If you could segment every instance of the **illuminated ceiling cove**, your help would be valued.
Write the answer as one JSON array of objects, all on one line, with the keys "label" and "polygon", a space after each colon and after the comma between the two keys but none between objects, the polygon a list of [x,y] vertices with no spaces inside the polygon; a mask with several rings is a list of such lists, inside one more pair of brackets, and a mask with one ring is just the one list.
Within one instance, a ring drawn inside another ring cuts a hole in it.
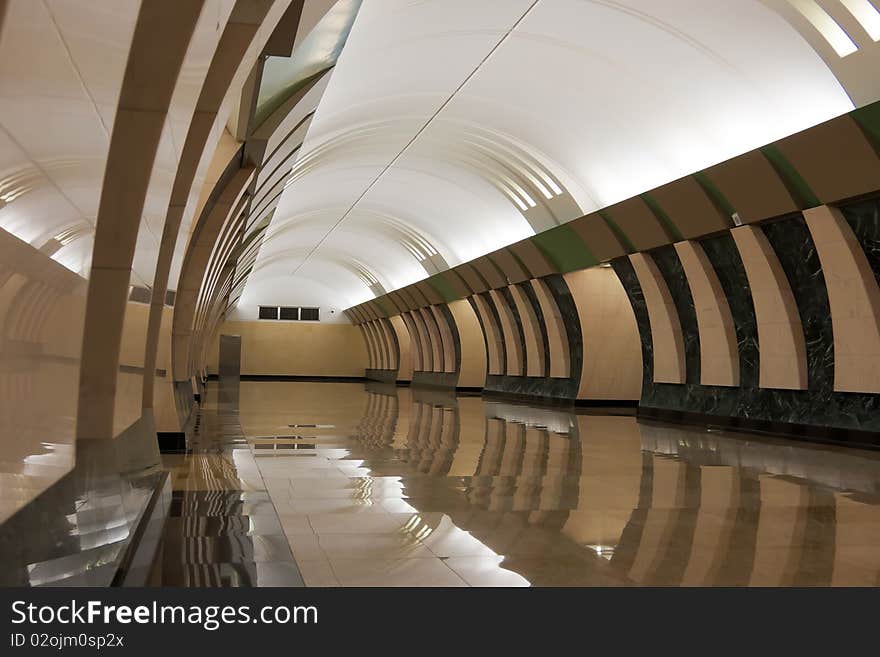
[{"label": "illuminated ceiling cove", "polygon": [[365,0],[306,137],[237,314],[250,317],[257,303],[310,303],[344,308],[678,178],[849,111],[854,105],[830,64],[829,52],[810,42],[808,22],[799,23],[772,3],[753,0],[512,0],[413,2],[406,0]]}]

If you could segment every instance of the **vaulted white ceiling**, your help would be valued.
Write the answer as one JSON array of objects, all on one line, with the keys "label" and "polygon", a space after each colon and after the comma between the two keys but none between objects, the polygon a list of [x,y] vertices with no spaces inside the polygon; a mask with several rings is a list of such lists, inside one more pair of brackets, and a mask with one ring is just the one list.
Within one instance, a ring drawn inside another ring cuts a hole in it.
[{"label": "vaulted white ceiling", "polygon": [[[365,0],[319,105],[236,315],[250,318],[259,303],[317,304],[341,309],[426,277],[438,267],[452,266],[849,111],[854,107],[828,49],[818,46],[810,24],[797,21],[770,0],[449,0],[437,1]],[[866,50],[879,45],[860,33],[859,46]]]}]

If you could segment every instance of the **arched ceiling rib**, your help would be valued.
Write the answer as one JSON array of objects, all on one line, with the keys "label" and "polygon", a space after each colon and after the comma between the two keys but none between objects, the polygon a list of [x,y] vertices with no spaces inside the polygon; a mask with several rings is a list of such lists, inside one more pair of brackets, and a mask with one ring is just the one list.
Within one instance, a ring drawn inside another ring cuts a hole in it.
[{"label": "arched ceiling rib", "polygon": [[[265,256],[277,258],[290,253],[290,290],[299,291],[298,273],[344,252],[392,289],[427,276],[429,272],[389,257],[364,235],[383,230],[375,221],[374,212],[403,219],[418,235],[430,235],[449,265],[455,265],[542,230],[612,204],[851,110],[853,105],[839,77],[841,70],[773,0],[538,0],[450,0],[440,3],[414,3],[403,0],[365,0],[313,121],[272,220]],[[365,294],[362,280],[337,291],[328,304]],[[869,38],[847,66],[858,65],[857,57],[876,57]],[[262,272],[257,268],[249,284],[258,285]],[[382,239],[408,240],[385,232]]]}]

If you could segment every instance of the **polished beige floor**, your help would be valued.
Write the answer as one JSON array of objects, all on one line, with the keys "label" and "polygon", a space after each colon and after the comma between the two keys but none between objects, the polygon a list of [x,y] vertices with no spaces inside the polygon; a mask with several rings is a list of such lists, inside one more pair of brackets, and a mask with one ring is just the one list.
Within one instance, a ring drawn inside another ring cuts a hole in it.
[{"label": "polished beige floor", "polygon": [[[878,585],[880,572],[880,454],[817,446],[761,437],[641,423],[626,414],[575,413],[390,386],[334,383],[241,382],[238,419],[247,442],[226,453],[193,455],[177,464],[175,475],[183,488],[267,490],[303,578],[310,586],[603,586],[662,585],[709,586]],[[216,386],[209,389],[204,412],[217,408]]]}]

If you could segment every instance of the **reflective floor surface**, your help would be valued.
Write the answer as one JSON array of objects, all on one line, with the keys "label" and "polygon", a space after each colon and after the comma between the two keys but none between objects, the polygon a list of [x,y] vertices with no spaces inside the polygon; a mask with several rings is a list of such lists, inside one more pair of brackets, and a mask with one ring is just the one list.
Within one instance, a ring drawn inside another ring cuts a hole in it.
[{"label": "reflective floor surface", "polygon": [[209,385],[189,454],[164,456],[173,473],[174,501],[153,584],[217,586],[290,585],[329,586],[878,586],[880,575],[880,454],[742,434],[637,422],[631,413],[551,409],[425,390],[356,383],[244,382],[235,390]]}]

